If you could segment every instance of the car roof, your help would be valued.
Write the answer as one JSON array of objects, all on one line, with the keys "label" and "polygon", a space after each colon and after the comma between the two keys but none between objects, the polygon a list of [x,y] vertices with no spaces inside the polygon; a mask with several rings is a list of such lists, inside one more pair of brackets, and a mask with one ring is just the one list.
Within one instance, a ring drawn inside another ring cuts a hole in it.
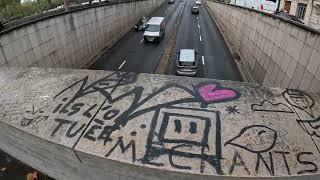
[{"label": "car roof", "polygon": [[193,49],[182,49],[181,48],[180,53],[179,61],[186,62],[194,62],[195,60],[195,50]]},{"label": "car roof", "polygon": [[277,15],[283,17],[287,19],[295,21],[301,23],[303,23],[303,21],[299,18],[294,15],[284,12],[278,12],[280,11],[274,13]]},{"label": "car roof", "polygon": [[161,23],[164,19],[164,17],[152,17],[148,22],[147,24],[156,24],[157,25]]}]

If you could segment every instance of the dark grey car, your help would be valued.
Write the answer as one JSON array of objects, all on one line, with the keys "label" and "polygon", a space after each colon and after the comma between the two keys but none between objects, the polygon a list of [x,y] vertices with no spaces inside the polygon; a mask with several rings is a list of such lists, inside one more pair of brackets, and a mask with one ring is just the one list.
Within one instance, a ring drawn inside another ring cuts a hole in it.
[{"label": "dark grey car", "polygon": [[192,9],[192,14],[199,14],[199,7],[195,6],[193,6]]},{"label": "dark grey car", "polygon": [[299,18],[295,16],[285,12],[278,11],[274,13],[275,15],[288,19],[299,23],[304,24],[304,22]]},{"label": "dark grey car", "polygon": [[135,30],[138,31],[143,31],[148,27],[147,22],[148,22],[148,18],[146,17],[142,17],[135,25]]}]

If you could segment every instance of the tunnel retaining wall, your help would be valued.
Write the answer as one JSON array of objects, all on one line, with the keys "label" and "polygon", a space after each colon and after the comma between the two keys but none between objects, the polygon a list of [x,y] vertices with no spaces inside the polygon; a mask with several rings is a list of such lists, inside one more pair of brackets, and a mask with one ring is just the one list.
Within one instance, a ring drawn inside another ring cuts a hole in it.
[{"label": "tunnel retaining wall", "polygon": [[248,76],[251,76],[255,82],[271,87],[296,88],[313,92],[320,92],[320,32],[300,24],[286,20],[270,14],[261,12],[251,9],[223,3],[210,0],[206,2],[221,30],[233,49],[237,52],[241,59],[242,68]]},{"label": "tunnel retaining wall", "polygon": [[85,68],[94,63],[95,57],[113,45],[125,34],[131,29],[138,19],[149,14],[163,3],[165,0],[140,0],[138,1],[130,1],[118,3],[114,3],[83,8],[66,13],[62,12],[47,17],[25,22],[17,26],[0,33],[0,66],[9,67],[31,67],[54,68]]}]

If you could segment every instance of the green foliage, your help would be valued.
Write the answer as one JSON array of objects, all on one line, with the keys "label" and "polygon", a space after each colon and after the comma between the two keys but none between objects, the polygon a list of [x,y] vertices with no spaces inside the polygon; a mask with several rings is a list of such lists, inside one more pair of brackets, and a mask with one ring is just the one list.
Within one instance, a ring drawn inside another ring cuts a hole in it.
[{"label": "green foliage", "polygon": [[0,0],[0,17],[1,17],[6,21],[8,21],[18,19],[24,17],[29,16],[43,12],[56,7],[63,4],[63,0],[28,0],[22,4],[18,3],[14,0]]}]

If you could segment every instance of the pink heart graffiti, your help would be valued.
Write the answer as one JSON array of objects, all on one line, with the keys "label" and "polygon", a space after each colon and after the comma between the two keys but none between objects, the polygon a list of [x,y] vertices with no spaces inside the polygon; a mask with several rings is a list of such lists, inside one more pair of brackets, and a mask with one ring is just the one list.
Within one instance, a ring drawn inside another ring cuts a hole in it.
[{"label": "pink heart graffiti", "polygon": [[211,103],[216,102],[216,103],[220,102],[224,102],[233,100],[238,98],[239,97],[239,93],[236,91],[232,89],[228,88],[219,87],[215,84],[207,84],[199,87],[198,92],[201,97],[205,102],[206,103]]}]

